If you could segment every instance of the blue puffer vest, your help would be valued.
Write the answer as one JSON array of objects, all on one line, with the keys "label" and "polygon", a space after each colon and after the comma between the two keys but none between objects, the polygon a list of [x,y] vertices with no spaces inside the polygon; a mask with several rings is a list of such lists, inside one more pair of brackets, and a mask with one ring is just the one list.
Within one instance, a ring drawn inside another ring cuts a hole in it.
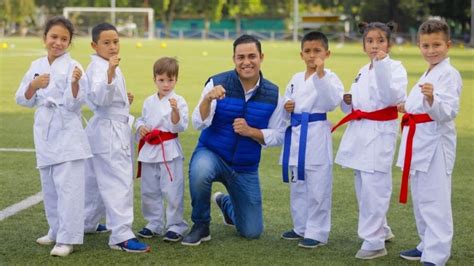
[{"label": "blue puffer vest", "polygon": [[261,154],[261,145],[256,141],[248,137],[244,137],[234,133],[232,124],[235,118],[244,118],[249,126],[254,128],[263,129],[267,128],[270,118],[278,103],[278,87],[269,81],[264,79],[260,73],[260,83],[252,97],[246,102],[243,88],[236,71],[234,70],[218,74],[210,78],[213,82],[214,86],[221,85],[225,88],[226,92],[225,99],[217,101],[216,109],[211,126],[203,130],[199,139],[198,147],[203,145],[217,154],[231,167],[238,172],[248,172],[257,171]]}]

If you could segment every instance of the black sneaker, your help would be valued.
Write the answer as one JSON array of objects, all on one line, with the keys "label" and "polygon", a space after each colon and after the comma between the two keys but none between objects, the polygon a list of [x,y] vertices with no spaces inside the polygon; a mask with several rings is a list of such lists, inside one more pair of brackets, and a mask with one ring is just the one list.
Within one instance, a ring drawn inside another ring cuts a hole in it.
[{"label": "black sneaker", "polygon": [[196,246],[202,243],[200,242],[202,241],[207,241],[211,240],[210,230],[209,229],[209,225],[204,225],[194,224],[192,228],[190,233],[186,236],[184,238],[181,243],[181,244],[189,246]]},{"label": "black sneaker", "polygon": [[163,241],[168,242],[177,242],[182,240],[183,239],[182,235],[181,235],[177,233],[172,231],[168,231],[163,238]]},{"label": "black sneaker", "polygon": [[216,192],[213,196],[213,200],[220,209],[223,215],[223,223],[226,225],[231,226],[235,226],[235,225],[232,220],[223,209],[222,200],[225,195],[221,192]]}]

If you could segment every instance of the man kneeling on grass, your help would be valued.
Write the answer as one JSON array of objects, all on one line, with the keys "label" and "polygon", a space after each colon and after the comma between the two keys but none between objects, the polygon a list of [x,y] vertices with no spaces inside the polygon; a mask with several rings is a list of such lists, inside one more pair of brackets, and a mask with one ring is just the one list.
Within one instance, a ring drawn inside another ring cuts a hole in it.
[{"label": "man kneeling on grass", "polygon": [[260,71],[260,66],[264,56],[261,50],[261,44],[254,36],[244,35],[234,41],[233,48],[233,59],[236,69],[218,74],[208,79],[199,102],[192,115],[192,121],[195,128],[202,131],[196,148],[192,156],[189,167],[190,189],[192,204],[192,220],[194,224],[189,234],[183,239],[182,244],[194,246],[211,239],[209,227],[211,218],[210,213],[210,203],[212,186],[212,182],[221,182],[226,188],[229,195],[218,192],[214,194],[213,199],[222,212],[226,224],[235,226],[240,235],[248,239],[258,238],[263,230],[262,204],[258,170],[262,145],[277,145],[282,143],[284,127],[283,121],[279,118],[283,109],[278,94],[278,87],[263,77]]}]

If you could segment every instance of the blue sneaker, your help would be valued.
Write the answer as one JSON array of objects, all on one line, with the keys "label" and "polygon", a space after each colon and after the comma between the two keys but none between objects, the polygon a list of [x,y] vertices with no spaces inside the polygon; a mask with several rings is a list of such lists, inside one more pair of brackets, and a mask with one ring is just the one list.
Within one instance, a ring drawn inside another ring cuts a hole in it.
[{"label": "blue sneaker", "polygon": [[415,249],[403,251],[400,253],[400,257],[401,257],[404,259],[412,261],[417,261],[421,259],[422,253],[422,252],[415,248]]},{"label": "blue sneaker", "polygon": [[111,249],[124,251],[132,253],[146,253],[151,251],[151,249],[147,244],[140,242],[135,238],[133,238],[126,241],[113,245],[109,245]]},{"label": "blue sneaker", "polygon": [[430,262],[423,262],[423,266],[435,266],[435,264]]},{"label": "blue sneaker", "polygon": [[138,232],[137,233],[138,236],[144,238],[150,238],[155,237],[160,235],[156,233],[145,227],[143,229]]},{"label": "blue sneaker", "polygon": [[293,231],[295,230],[292,230],[285,232],[281,234],[281,238],[288,240],[299,240],[303,239],[303,237],[299,235],[295,232]]},{"label": "blue sneaker", "polygon": [[209,229],[209,225],[204,225],[194,224],[192,228],[190,233],[181,241],[182,245],[192,246],[196,246],[202,243],[200,242],[202,241],[207,241],[211,240],[210,230]]},{"label": "blue sneaker", "polygon": [[167,242],[177,242],[182,240],[183,238],[183,236],[177,233],[172,231],[168,231],[163,238],[164,241]]},{"label": "blue sneaker", "polygon": [[99,233],[98,234],[102,233],[106,233],[112,231],[106,227],[107,226],[103,224],[99,224],[97,227],[97,230],[96,228],[95,233]]},{"label": "blue sneaker", "polygon": [[235,226],[235,225],[232,220],[227,214],[224,210],[222,202],[222,200],[225,195],[221,192],[216,192],[213,196],[213,200],[219,208],[221,211],[223,215],[223,223],[226,225],[231,226]]},{"label": "blue sneaker", "polygon": [[324,245],[324,243],[322,243],[316,240],[307,238],[303,238],[305,239],[300,240],[298,244],[299,247],[308,248],[316,248],[316,247]]}]

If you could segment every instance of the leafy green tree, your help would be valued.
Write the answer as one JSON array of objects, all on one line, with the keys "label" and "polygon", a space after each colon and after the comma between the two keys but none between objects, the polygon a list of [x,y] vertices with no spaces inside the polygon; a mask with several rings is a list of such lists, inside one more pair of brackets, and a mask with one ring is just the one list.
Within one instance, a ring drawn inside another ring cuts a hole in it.
[{"label": "leafy green tree", "polygon": [[16,25],[20,26],[20,35],[24,36],[27,32],[27,28],[28,24],[34,24],[33,16],[35,11],[35,5],[34,0],[0,0],[0,26],[2,33],[6,29],[12,33],[16,30]]}]

